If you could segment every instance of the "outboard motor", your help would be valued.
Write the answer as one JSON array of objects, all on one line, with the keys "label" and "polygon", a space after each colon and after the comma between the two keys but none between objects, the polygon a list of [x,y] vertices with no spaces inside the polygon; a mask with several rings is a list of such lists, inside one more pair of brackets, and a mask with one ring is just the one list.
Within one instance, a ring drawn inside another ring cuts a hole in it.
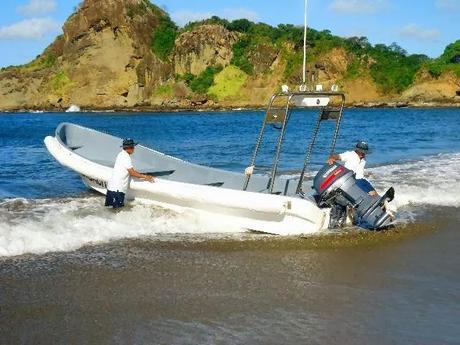
[{"label": "outboard motor", "polygon": [[331,207],[331,215],[329,227],[332,228],[343,225],[347,217],[347,208],[354,209],[354,224],[370,230],[378,230],[389,226],[392,221],[392,216],[386,210],[384,205],[386,201],[391,202],[394,197],[394,189],[390,188],[383,196],[371,196],[357,185],[354,172],[337,163],[331,165],[327,164],[318,172],[314,179],[314,188],[317,194],[315,197],[319,207]]}]

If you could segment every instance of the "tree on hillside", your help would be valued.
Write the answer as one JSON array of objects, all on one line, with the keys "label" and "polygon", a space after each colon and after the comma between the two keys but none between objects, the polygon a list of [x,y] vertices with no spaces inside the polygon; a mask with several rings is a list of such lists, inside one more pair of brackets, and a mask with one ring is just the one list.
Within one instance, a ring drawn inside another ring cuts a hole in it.
[{"label": "tree on hillside", "polygon": [[178,29],[176,25],[170,18],[166,13],[160,17],[160,24],[153,34],[152,38],[151,47],[152,51],[159,57],[164,61],[168,59],[174,49],[175,45],[175,41],[177,37],[178,33]]},{"label": "tree on hillside", "polygon": [[347,43],[349,46],[351,50],[355,51],[359,50],[363,50],[367,51],[372,47],[367,37],[363,36],[359,37],[354,36],[346,39]]},{"label": "tree on hillside", "polygon": [[446,47],[443,54],[437,59],[428,64],[428,70],[432,76],[439,77],[444,71],[451,71],[455,73],[460,78],[460,39],[450,44]]},{"label": "tree on hillside", "polygon": [[239,20],[235,20],[228,24],[227,29],[231,31],[235,31],[245,33],[249,32],[252,27],[255,24],[247,19],[237,19]]},{"label": "tree on hillside", "polygon": [[460,63],[460,40],[457,40],[457,41],[447,46],[444,52],[441,56],[440,59],[445,62],[448,63]]},{"label": "tree on hillside", "polygon": [[407,56],[407,51],[400,46],[395,42],[393,42],[389,47],[391,51],[395,52],[396,53],[403,56]]}]

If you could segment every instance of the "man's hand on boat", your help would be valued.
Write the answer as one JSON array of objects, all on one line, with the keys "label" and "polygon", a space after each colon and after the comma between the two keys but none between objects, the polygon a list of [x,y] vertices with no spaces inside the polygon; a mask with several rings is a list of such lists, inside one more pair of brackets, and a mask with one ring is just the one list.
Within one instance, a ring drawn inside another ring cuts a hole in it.
[{"label": "man's hand on boat", "polygon": [[251,166],[250,166],[246,168],[244,173],[245,173],[246,176],[251,176],[254,172],[254,170],[255,166],[253,165]]},{"label": "man's hand on boat", "polygon": [[152,176],[144,174],[138,172],[133,168],[129,169],[128,168],[129,175],[132,177],[134,177],[142,179],[149,182],[155,182],[155,178]]},{"label": "man's hand on boat", "polygon": [[330,165],[332,165],[336,162],[334,161],[340,160],[340,156],[338,155],[332,155],[328,158],[327,163]]}]

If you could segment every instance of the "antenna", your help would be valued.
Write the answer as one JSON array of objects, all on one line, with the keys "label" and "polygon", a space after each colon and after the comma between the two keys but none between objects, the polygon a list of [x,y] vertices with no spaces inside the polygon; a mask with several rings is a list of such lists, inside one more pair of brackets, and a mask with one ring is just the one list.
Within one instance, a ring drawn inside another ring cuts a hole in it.
[{"label": "antenna", "polygon": [[308,24],[307,19],[308,19],[307,15],[308,7],[308,0],[305,0],[304,17],[304,35],[303,64],[303,83],[300,87],[300,91],[306,91],[306,74],[307,54],[307,30]]}]

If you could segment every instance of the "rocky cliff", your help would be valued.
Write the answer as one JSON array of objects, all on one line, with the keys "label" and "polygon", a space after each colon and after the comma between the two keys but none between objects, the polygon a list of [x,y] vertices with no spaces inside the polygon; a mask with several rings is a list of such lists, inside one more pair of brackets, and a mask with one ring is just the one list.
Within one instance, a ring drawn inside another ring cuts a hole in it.
[{"label": "rocky cliff", "polygon": [[[38,57],[27,65],[5,68],[0,73],[0,110],[36,109],[64,109],[75,103],[86,109],[178,108],[264,106],[269,96],[283,84],[295,87],[300,83],[301,67],[301,49],[298,36],[303,31],[289,25],[276,29],[263,24],[256,24],[243,20],[230,23],[217,18],[192,25],[180,30],[170,20],[168,14],[147,0],[85,0],[63,26],[63,33]],[[350,50],[349,42],[326,33],[311,37],[308,70],[320,82],[327,88],[336,83],[347,93],[349,102],[357,105],[382,104],[439,104],[460,105],[460,74],[450,69],[434,75],[424,65],[411,72],[414,77],[401,87],[395,82],[388,84],[380,74],[385,65],[378,58],[393,53],[391,49],[379,55],[371,49]],[[389,68],[399,68],[393,64]]]},{"label": "rocky cliff", "polygon": [[16,68],[10,68],[0,74],[0,88],[2,93],[0,107],[4,109],[35,108],[64,108],[72,104],[78,104],[90,108],[132,107],[151,97],[155,88],[169,79],[173,70],[171,63],[160,60],[150,49],[152,32],[157,28],[164,13],[159,9],[142,0],[85,0],[76,12],[64,23],[63,32],[45,52],[30,64]]},{"label": "rocky cliff", "polygon": [[175,42],[174,63],[176,74],[181,75],[187,73],[191,73],[195,75],[199,75],[208,67],[218,65],[226,66],[230,64],[232,56],[232,48],[239,38],[236,33],[230,32],[221,26],[217,25],[202,25],[191,31],[181,34]]}]

